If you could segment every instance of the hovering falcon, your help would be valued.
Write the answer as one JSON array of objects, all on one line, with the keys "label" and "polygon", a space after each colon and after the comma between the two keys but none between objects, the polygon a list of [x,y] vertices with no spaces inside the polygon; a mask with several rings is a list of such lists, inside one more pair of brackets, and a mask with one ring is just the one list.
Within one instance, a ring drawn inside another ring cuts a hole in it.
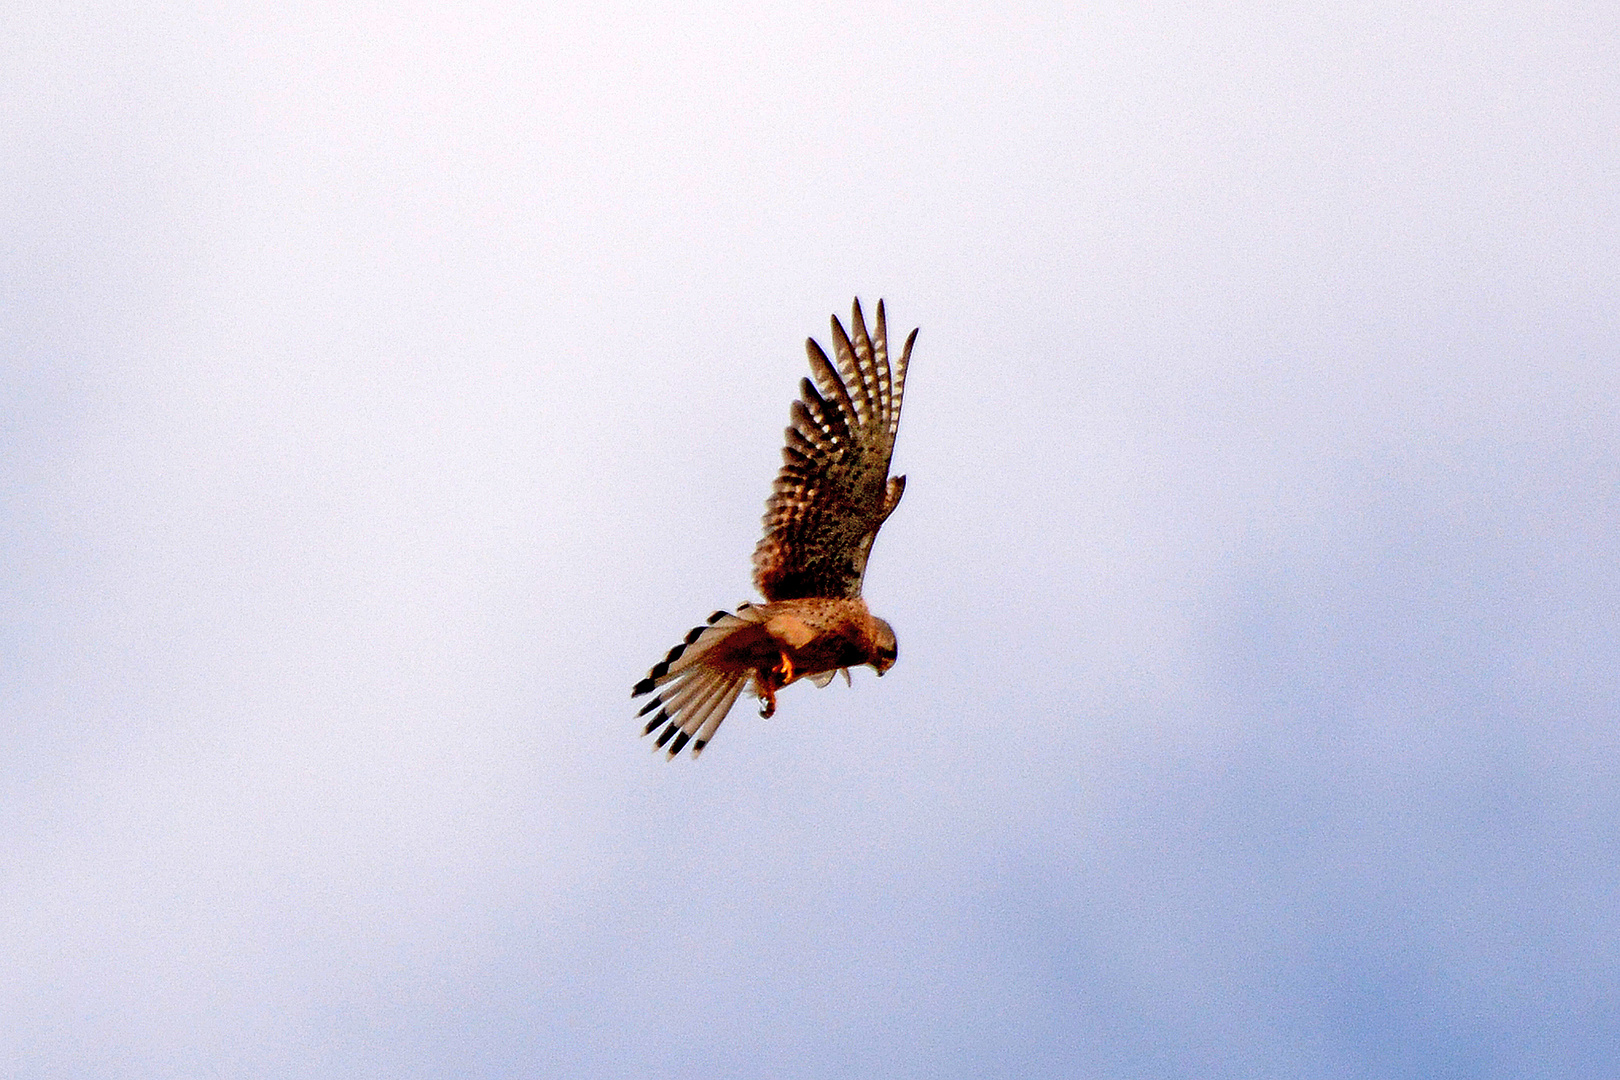
[{"label": "hovering falcon", "polygon": [[642,734],[663,728],[655,741],[673,759],[690,741],[693,757],[699,756],[745,687],[758,696],[762,717],[774,714],[776,692],[803,677],[822,687],[852,666],[870,665],[880,677],[897,659],[897,643],[889,623],[872,615],[860,594],[864,570],[876,533],[901,500],[906,477],[888,477],[915,328],[891,372],[884,305],[878,303],[874,332],[869,335],[859,300],[854,301],[849,334],[834,315],[831,321],[835,363],[812,338],[806,344],[812,376],[801,381],[801,398],[793,403],[781,468],[767,502],[763,536],[754,553],[754,581],[767,603],[741,605],[735,613],[716,611],[704,625],[694,629],[632,689],[632,698],[654,693],[638,715],[653,713]]}]

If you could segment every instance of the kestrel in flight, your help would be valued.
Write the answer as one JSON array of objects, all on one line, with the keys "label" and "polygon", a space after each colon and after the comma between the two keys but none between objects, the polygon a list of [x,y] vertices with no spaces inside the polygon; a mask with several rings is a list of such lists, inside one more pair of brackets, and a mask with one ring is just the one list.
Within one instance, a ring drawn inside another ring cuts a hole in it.
[{"label": "kestrel in flight", "polygon": [[762,717],[774,714],[776,691],[803,677],[824,688],[834,675],[864,663],[881,676],[897,660],[897,642],[889,623],[872,615],[861,596],[862,578],[875,535],[902,498],[906,477],[888,477],[901,408],[907,366],[917,331],[913,329],[893,370],[889,363],[884,304],[878,303],[874,331],[870,336],[857,298],[848,334],[834,315],[831,326],[835,363],[812,338],[806,344],[812,377],[801,381],[801,398],[793,403],[781,468],[767,502],[763,536],[754,553],[754,581],[767,603],[741,605],[735,613],[716,611],[705,625],[694,629],[632,689],[632,698],[655,692],[638,715],[654,714],[642,734],[663,728],[655,743],[673,759],[690,741],[694,758],[700,754],[745,687],[758,695]]}]

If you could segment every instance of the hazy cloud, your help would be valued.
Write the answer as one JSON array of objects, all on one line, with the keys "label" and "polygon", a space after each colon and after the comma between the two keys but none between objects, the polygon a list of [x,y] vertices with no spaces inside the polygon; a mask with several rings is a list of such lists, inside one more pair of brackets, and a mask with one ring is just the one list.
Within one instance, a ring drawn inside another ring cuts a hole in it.
[{"label": "hazy cloud", "polygon": [[[1006,9],[600,7],[589,16],[482,7],[53,10],[7,17],[0,58],[7,150],[0,165],[1,546],[0,757],[0,1064],[14,1076],[1593,1076],[1615,1071],[1620,963],[1620,575],[1616,536],[1620,88],[1607,9],[1024,6]],[[740,705],[701,762],[666,764],[637,739],[628,688],[697,618],[740,599],[806,336],[857,294],[921,330],[896,457],[909,493],[877,544],[866,594],[899,633],[902,660],[884,681],[789,692],[768,724]]]}]

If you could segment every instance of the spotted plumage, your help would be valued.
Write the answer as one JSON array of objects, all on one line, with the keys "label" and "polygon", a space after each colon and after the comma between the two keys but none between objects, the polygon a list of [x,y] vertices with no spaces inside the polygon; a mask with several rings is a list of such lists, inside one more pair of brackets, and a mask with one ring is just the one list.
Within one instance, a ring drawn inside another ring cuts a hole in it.
[{"label": "spotted plumage", "polygon": [[637,715],[655,712],[642,733],[660,731],[654,743],[672,758],[689,744],[698,756],[745,688],[757,694],[764,717],[774,713],[776,692],[802,677],[824,687],[835,674],[868,664],[881,676],[898,657],[893,631],[885,621],[872,616],[860,594],[865,568],[877,531],[900,502],[906,478],[888,476],[915,331],[891,368],[884,305],[880,300],[870,335],[858,299],[853,306],[849,332],[832,317],[833,359],[811,338],[806,345],[812,377],[802,380],[800,398],[792,404],[781,467],[767,502],[763,536],[754,554],[754,579],[767,603],[714,612],[705,625],[696,627],[633,687],[632,697],[654,694]]}]

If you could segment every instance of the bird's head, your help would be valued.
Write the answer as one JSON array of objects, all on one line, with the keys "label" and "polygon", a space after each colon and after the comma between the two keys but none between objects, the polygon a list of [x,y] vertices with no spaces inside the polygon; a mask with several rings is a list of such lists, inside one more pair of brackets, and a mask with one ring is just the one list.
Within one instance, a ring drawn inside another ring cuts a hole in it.
[{"label": "bird's head", "polygon": [[896,638],[891,626],[884,619],[874,618],[870,641],[868,665],[881,677],[896,661],[898,652]]}]

